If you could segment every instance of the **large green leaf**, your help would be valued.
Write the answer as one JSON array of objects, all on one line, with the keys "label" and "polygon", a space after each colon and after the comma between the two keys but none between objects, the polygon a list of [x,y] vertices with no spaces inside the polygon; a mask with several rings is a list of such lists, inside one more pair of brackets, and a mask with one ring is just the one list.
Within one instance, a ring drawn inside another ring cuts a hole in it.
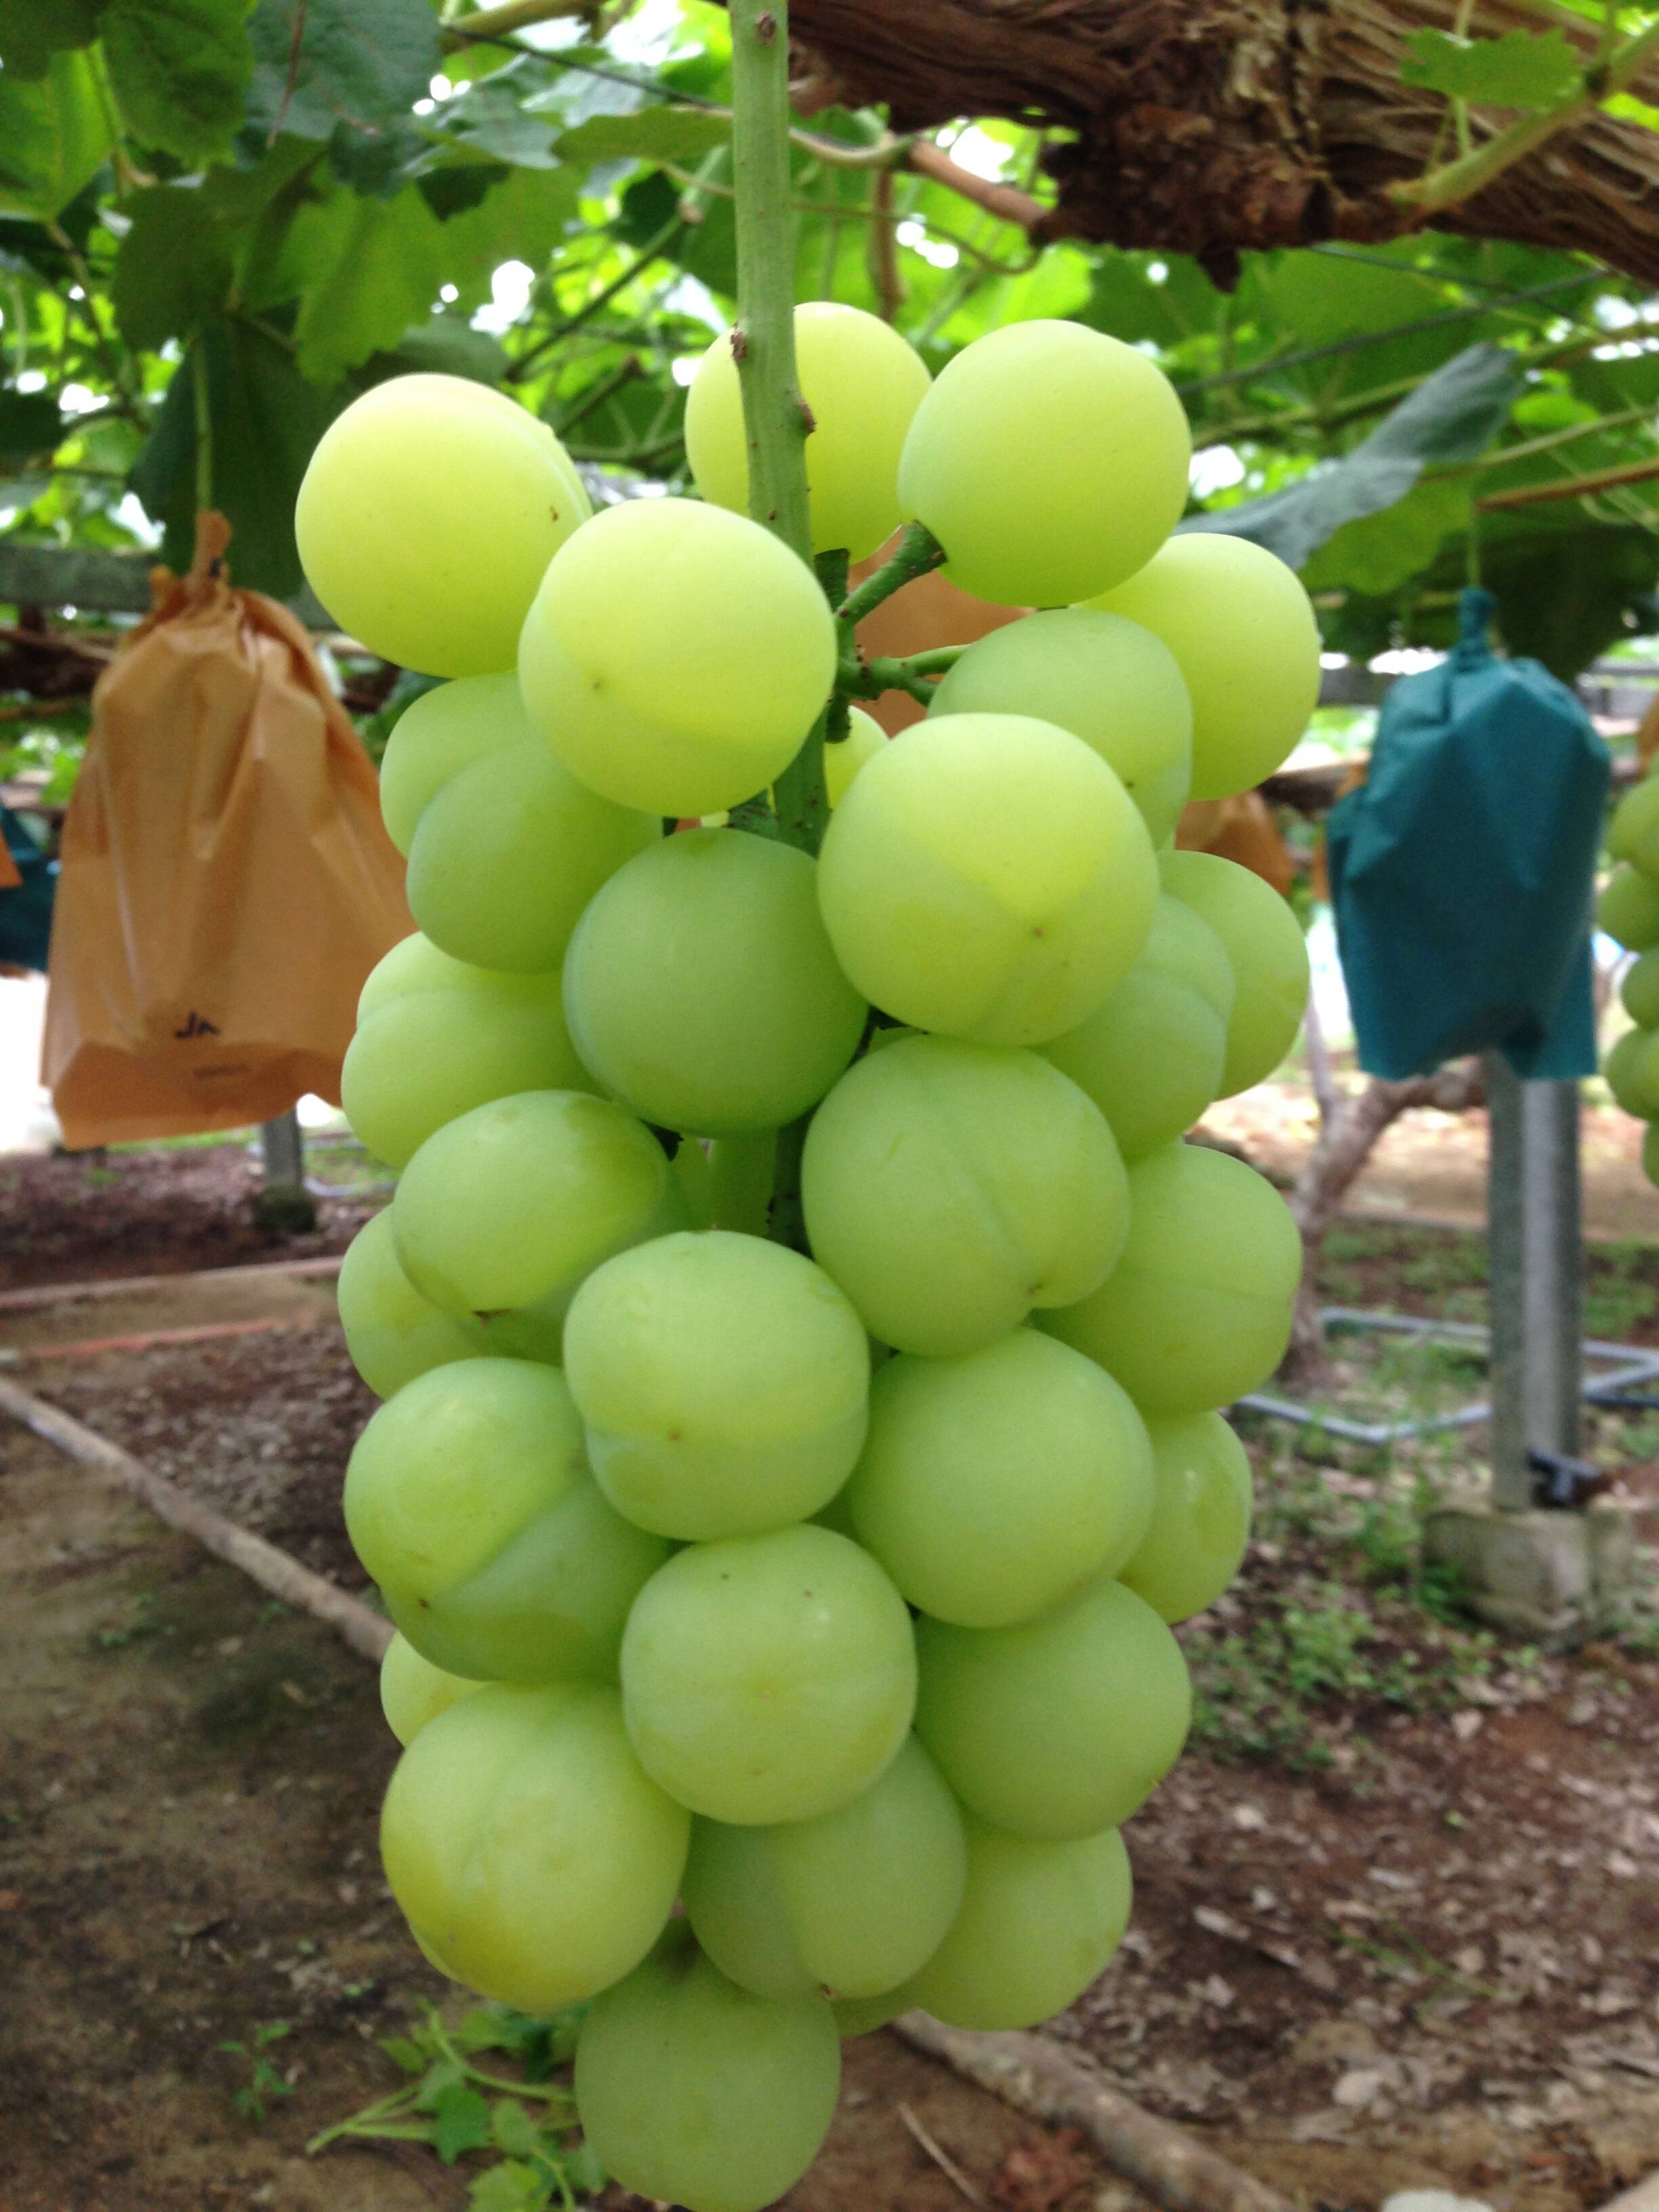
[{"label": "large green leaf", "polygon": [[198,355],[206,364],[210,426],[213,500],[233,524],[229,567],[235,581],[287,599],[297,591],[302,578],[293,531],[293,508],[305,468],[342,395],[322,392],[303,378],[283,346],[247,324],[221,318],[207,326],[173,376],[155,429],[131,476],[131,485],[152,518],[165,526],[162,557],[176,568],[188,566],[193,544],[196,487],[195,373]]},{"label": "large green leaf", "polygon": [[564,132],[557,140],[557,155],[564,161],[591,163],[632,158],[654,162],[695,162],[730,140],[730,119],[697,106],[658,106],[632,114],[596,116]]},{"label": "large green leaf", "polygon": [[112,299],[122,337],[134,349],[155,350],[172,337],[188,337],[221,307],[230,289],[234,271],[230,234],[216,216],[215,207],[198,187],[175,185],[143,191],[131,202],[131,227],[118,249],[112,283]]},{"label": "large green leaf", "polygon": [[1583,62],[1559,28],[1534,33],[1519,29],[1492,38],[1468,38],[1427,27],[1408,36],[1401,72],[1403,82],[1470,102],[1527,109],[1547,109],[1569,98],[1580,85]]},{"label": "large green leaf", "polygon": [[326,141],[340,124],[371,130],[386,128],[405,118],[416,100],[425,97],[440,59],[436,17],[426,0],[258,0],[249,26],[255,62],[246,103],[249,130],[262,143],[281,134]]},{"label": "large green leaf", "polygon": [[143,143],[190,163],[228,154],[242,120],[244,102],[254,61],[246,26],[247,0],[108,0],[100,21],[102,50],[112,93],[129,130]]},{"label": "large green leaf", "polygon": [[0,0],[0,60],[6,70],[32,80],[46,76],[53,53],[89,45],[97,35],[99,15],[106,0]]},{"label": "large green leaf", "polygon": [[1359,445],[1288,487],[1253,501],[1188,518],[1181,528],[1221,531],[1254,539],[1299,570],[1344,526],[1392,507],[1414,489],[1427,464],[1474,459],[1486,451],[1523,386],[1512,357],[1494,345],[1471,347],[1425,380]]},{"label": "large green leaf", "polygon": [[364,198],[343,190],[300,210],[289,233],[289,265],[304,270],[306,278],[295,331],[299,368],[313,382],[327,385],[378,351],[392,349],[410,326],[424,320],[443,281],[440,224],[416,189],[410,185],[390,201]]},{"label": "large green leaf", "polygon": [[89,54],[79,52],[53,53],[43,76],[33,81],[0,70],[0,213],[48,220],[54,217],[92,179],[110,150],[111,137]]}]

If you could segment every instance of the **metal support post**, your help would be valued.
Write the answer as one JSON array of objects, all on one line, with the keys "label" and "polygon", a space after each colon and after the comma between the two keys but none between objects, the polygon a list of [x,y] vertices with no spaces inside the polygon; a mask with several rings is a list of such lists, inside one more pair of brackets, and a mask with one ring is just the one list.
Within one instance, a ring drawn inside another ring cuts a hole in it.
[{"label": "metal support post", "polygon": [[1580,1439],[1582,1298],[1578,1087],[1576,1083],[1519,1080],[1500,1053],[1486,1060],[1490,1127],[1488,1212],[1492,1418],[1490,1429],[1494,1502],[1503,1510],[1528,1510],[1536,1501],[1538,1455],[1574,1458]]},{"label": "metal support post", "polygon": [[264,1185],[254,1209],[256,1220],[262,1228],[281,1233],[305,1233],[316,1226],[316,1207],[305,1180],[303,1138],[296,1111],[291,1110],[261,1125]]}]

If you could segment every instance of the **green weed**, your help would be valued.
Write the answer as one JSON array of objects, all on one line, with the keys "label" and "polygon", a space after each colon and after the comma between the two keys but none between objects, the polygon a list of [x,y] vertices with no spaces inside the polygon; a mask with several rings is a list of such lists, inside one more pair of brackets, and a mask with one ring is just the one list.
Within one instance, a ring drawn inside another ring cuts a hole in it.
[{"label": "green weed", "polygon": [[236,2089],[232,2101],[239,2116],[258,2125],[267,2118],[270,2102],[290,2096],[293,2088],[268,2054],[270,2046],[289,2036],[291,2031],[289,2022],[273,2021],[255,2027],[251,2041],[236,2039],[223,2041],[217,2046],[221,2052],[243,2057],[247,2063],[247,2079]]}]

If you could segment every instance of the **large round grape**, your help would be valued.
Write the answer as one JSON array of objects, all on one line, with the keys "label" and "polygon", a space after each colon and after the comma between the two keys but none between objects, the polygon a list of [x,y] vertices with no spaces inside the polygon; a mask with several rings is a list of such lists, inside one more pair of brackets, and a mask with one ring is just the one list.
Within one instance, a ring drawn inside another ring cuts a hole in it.
[{"label": "large round grape", "polygon": [[847,734],[842,739],[824,744],[823,766],[827,800],[832,809],[839,805],[857,773],[887,742],[885,732],[872,715],[858,707],[848,708]]},{"label": "large round grape", "polygon": [[522,623],[549,562],[591,512],[565,450],[544,424],[505,397],[467,379],[417,374],[386,380],[356,399],[328,428],[313,454],[297,497],[294,526],[306,577],[335,622],[374,653],[404,667],[459,678],[512,669]]},{"label": "large round grape", "polygon": [[592,896],[623,864],[661,841],[660,819],[611,803],[572,775],[538,744],[503,747],[458,772],[424,809],[410,848],[407,889],[410,909],[423,933],[457,959],[491,969],[538,973],[557,968],[581,913]]},{"label": "large round grape", "polygon": [[623,805],[667,817],[710,815],[763,791],[792,761],[831,690],[836,650],[835,623],[813,572],[766,528],[722,508],[679,498],[628,501],[604,511],[549,568],[524,625],[519,665],[527,710],[560,762],[595,791]]},{"label": "large round grape", "polygon": [[620,1107],[578,1091],[524,1092],[481,1106],[445,1125],[422,1146],[403,1173],[392,1207],[399,1262],[417,1289],[447,1312],[492,1316],[568,1297],[592,1268],[628,1246],[684,1225],[684,1200],[661,1148],[645,1127]]},{"label": "large round grape", "polygon": [[1125,1392],[1092,1361],[1052,1339],[1024,1328],[978,1352],[939,1360],[901,1356],[884,1365],[872,1384],[869,1440],[848,1490],[854,1529],[911,1604],[939,1619],[969,1626],[1002,1626],[1030,1619],[1063,1601],[1099,1574],[1114,1572],[1133,1553],[1153,1509],[1152,1460],[1145,1425]]},{"label": "large round grape", "polygon": [[822,1270],[793,1250],[751,1236],[717,1231],[661,1237],[616,1257],[590,1276],[574,1297],[564,1328],[565,1371],[586,1426],[589,1462],[611,1503],[639,1526],[684,1540],[756,1534],[809,1517],[840,1489],[856,1461],[867,1427],[869,1361],[866,1335],[849,1301]]},{"label": "large round grape", "polygon": [[1636,1026],[1625,1033],[1607,1053],[1602,1073],[1616,1103],[1625,1112],[1641,1119],[1659,1119],[1659,1030]]},{"label": "large round grape", "polygon": [[492,1358],[467,1361],[419,1376],[374,1415],[349,1461],[343,1499],[347,1532],[363,1566],[380,1588],[392,1619],[417,1651],[439,1668],[471,1678],[537,1682],[572,1676],[607,1677],[614,1668],[628,1613],[636,1595],[668,1555],[666,1544],[622,1519],[599,1493],[585,1461],[580,1420],[562,1375],[553,1368]]},{"label": "large round grape", "polygon": [[384,1004],[358,1027],[345,1055],[341,1075],[341,1099],[347,1120],[369,1154],[395,1169],[402,1169],[428,1135],[464,1112],[516,1092],[592,1087],[568,1033],[556,987],[513,1002],[491,993],[458,988],[401,995]]},{"label": "large round grape", "polygon": [[1149,561],[1182,515],[1187,495],[1191,433],[1175,390],[1157,366],[1135,349],[1077,323],[1041,319],[1010,325],[972,342],[945,367],[916,410],[898,467],[902,513],[923,523],[945,548],[947,578],[977,597],[1002,604],[1052,605],[1090,597],[1127,578]]},{"label": "large round grape", "polygon": [[1099,1289],[1074,1305],[1041,1317],[1043,1327],[1106,1367],[1147,1415],[1185,1414],[1218,1408],[1260,1387],[1276,1370],[1288,1341],[1302,1259],[1301,1241],[1289,1208],[1270,1183],[1246,1164],[1206,1146],[1177,1143],[1150,1155],[1130,1169],[1131,1216],[1128,1239],[1116,1269]]},{"label": "large round grape", "polygon": [[[929,374],[919,354],[891,325],[864,310],[830,301],[807,301],[793,310],[798,381],[812,422],[804,446],[814,550],[845,550],[854,562],[876,550],[900,521],[897,477],[900,454],[913,417],[929,387]],[[687,459],[703,499],[745,514],[749,507],[748,445],[732,332],[725,332],[708,348],[687,392],[684,430]]]},{"label": "large round grape", "polygon": [[786,1996],[820,1990],[836,1998],[869,1999],[892,1989],[922,1966],[944,1938],[962,1904],[967,1865],[962,1816],[936,1768],[913,1735],[871,1788],[837,1812],[775,1827],[737,1826],[696,1821],[682,1892],[692,1926],[705,1951],[731,1979],[764,1996]]},{"label": "large round grape", "polygon": [[916,1627],[920,1674],[915,1729],[954,1792],[972,1812],[1012,1835],[1051,1840],[1077,1839],[1119,1825],[1137,1809],[1177,1759],[1190,1722],[1191,1692],[1185,1661],[1170,1629],[1146,1601],[1117,1582],[1101,1580],[1063,1607],[1030,1623],[991,1631],[963,1628],[923,1618]]},{"label": "large round grape", "polygon": [[1249,1460],[1237,1436],[1219,1413],[1208,1413],[1149,1422],[1154,1466],[1154,1497],[1151,1522],[1133,1555],[1119,1571],[1119,1579],[1148,1602],[1168,1623],[1179,1623],[1206,1607],[1229,1586],[1243,1559],[1252,1521],[1252,1482]]},{"label": "large round grape", "polygon": [[1633,1022],[1643,1028],[1659,1028],[1659,949],[1653,949],[1640,955],[1627,968],[1620,986],[1620,1001]]},{"label": "large round grape", "polygon": [[1160,856],[1163,889],[1194,910],[1218,937],[1232,969],[1235,986],[1219,1096],[1231,1097],[1265,1079],[1280,1064],[1293,1043],[1306,1010],[1310,967],[1304,938],[1289,902],[1259,875],[1218,854],[1176,851]]},{"label": "large round grape", "polygon": [[818,863],[818,890],[824,919],[839,961],[863,995],[902,1024],[996,1045],[1037,1044],[1076,1026],[1124,976],[1145,944],[1156,901],[1158,872],[1146,826],[1115,772],[1083,742],[1053,725],[1016,714],[961,714],[927,720],[904,732],[862,768],[832,816]]},{"label": "large round grape", "polygon": [[1643,1170],[1650,1183],[1659,1188],[1659,1121],[1649,1126],[1643,1139],[1642,1162]]},{"label": "large round grape", "polygon": [[956,1923],[934,1955],[897,1995],[894,2011],[918,2005],[951,2027],[984,2031],[1029,2028],[1070,2006],[1098,1978],[1121,1942],[1130,1919],[1133,1885],[1127,1855],[1116,1829],[1066,1842],[1028,1840],[1002,1832],[969,1816],[967,1822],[969,1868],[965,1901]]},{"label": "large round grape", "polygon": [[356,1234],[343,1261],[337,1287],[337,1308],[349,1358],[370,1390],[388,1399],[415,1377],[445,1364],[486,1356],[491,1350],[484,1324],[471,1315],[457,1316],[435,1306],[410,1284],[399,1261],[390,1210],[374,1215]]},{"label": "large round grape", "polygon": [[1192,708],[1180,670],[1167,647],[1147,629],[1097,610],[1078,607],[1041,611],[996,629],[971,645],[938,684],[928,710],[931,715],[985,712],[1035,716],[1081,738],[1114,769],[1142,815],[1155,845],[1171,835],[1187,798],[1191,778]]},{"label": "large round grape", "polygon": [[444,1972],[487,1996],[529,2012],[550,2013],[594,1996],[633,1970],[659,1935],[675,1901],[689,1841],[689,1817],[643,1773],[625,1737],[617,1692],[592,1685],[560,1684],[533,1690],[497,1684],[466,1698],[423,1727],[398,1761],[384,1806],[380,1841],[387,1881],[412,1930]]},{"label": "large round grape", "polygon": [[1659,877],[1659,776],[1651,773],[1626,791],[1615,808],[1606,835],[1607,851],[1615,861],[1627,861],[1650,876]]},{"label": "large round grape", "polygon": [[1043,1055],[1078,1083],[1107,1117],[1126,1159],[1137,1158],[1187,1131],[1222,1091],[1235,989],[1233,970],[1218,935],[1195,910],[1166,892],[1160,896],[1145,950],[1121,983],[1079,1027],[1042,1048]]},{"label": "large round grape", "polygon": [[1640,952],[1659,945],[1659,881],[1627,863],[1616,868],[1601,889],[1595,908],[1596,927],[1627,951]]},{"label": "large round grape", "polygon": [[417,931],[398,941],[372,969],[361,991],[356,1012],[358,1027],[400,999],[437,992],[464,992],[504,1008],[562,1006],[557,967],[541,972],[513,972],[484,968],[454,958]]},{"label": "large round grape", "polygon": [[822,1527],[810,1525],[690,1547],[675,1554],[636,1600],[623,1642],[622,1675],[629,1732],[642,1764],[664,1789],[695,1812],[734,1825],[763,1825],[811,1819],[840,1808],[870,1787],[896,1753],[910,1725],[915,1688],[915,1649],[908,1611],[890,1581],[855,1543]]},{"label": "large round grape", "polygon": [[782,1127],[811,1109],[849,1062],[862,1035],[868,1008],[840,969],[817,908],[817,864],[805,854],[769,839],[727,830],[701,830],[669,837],[629,863],[593,897],[572,938],[564,969],[564,999],[581,1060],[605,1087],[651,1123],[701,1135],[726,1135]]},{"label": "large round grape", "polygon": [[394,845],[406,858],[420,816],[443,784],[471,763],[512,744],[529,742],[535,736],[525,712],[515,672],[467,678],[440,685],[416,700],[396,721],[379,767],[382,817]]},{"label": "large round grape", "polygon": [[1198,529],[1171,538],[1139,571],[1094,603],[1146,627],[1164,641],[1181,668],[1193,707],[1192,796],[1199,799],[1218,799],[1252,788],[1279,767],[1301,738],[1319,697],[1322,641],[1311,601],[1294,571],[1273,554],[1244,538]]},{"label": "large round grape", "polygon": [[831,2008],[816,1992],[776,2000],[738,1989],[700,1953],[689,1926],[677,1922],[665,1932],[656,1949],[628,1978],[598,1998],[583,2025],[576,2055],[574,2089],[584,2133],[609,2175],[637,2197],[697,2212],[760,2212],[785,2194],[810,2166],[827,2133],[840,2089],[839,2038]]},{"label": "large round grape", "polygon": [[904,1037],[857,1061],[816,1113],[807,1133],[800,1184],[812,1253],[848,1295],[876,1339],[904,1352],[935,1356],[978,1350],[1018,1326],[1035,1305],[1071,1305],[1107,1279],[1128,1234],[1127,1179],[1109,1125],[1077,1086],[1039,1055],[937,1038]]},{"label": "large round grape", "polygon": [[382,1657],[380,1679],[382,1709],[389,1727],[402,1746],[406,1747],[425,1725],[452,1705],[485,1686],[480,1680],[456,1675],[437,1667],[423,1657],[400,1632],[393,1635]]}]

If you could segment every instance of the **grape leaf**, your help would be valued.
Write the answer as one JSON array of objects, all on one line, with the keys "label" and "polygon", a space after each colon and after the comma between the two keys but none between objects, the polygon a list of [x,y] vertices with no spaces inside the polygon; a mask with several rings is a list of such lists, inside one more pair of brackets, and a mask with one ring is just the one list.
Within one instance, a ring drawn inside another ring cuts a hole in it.
[{"label": "grape leaf", "polygon": [[462,2082],[447,2087],[433,2102],[434,2146],[442,2161],[452,2165],[467,2150],[489,2147],[493,2140],[489,2106],[477,2091]]},{"label": "grape leaf", "polygon": [[626,115],[598,115],[565,131],[557,141],[556,152],[562,160],[593,164],[607,161],[635,158],[653,162],[696,161],[727,142],[731,134],[730,119],[701,108],[662,105]]},{"label": "grape leaf", "polygon": [[64,435],[64,422],[57,401],[46,393],[22,393],[9,388],[0,388],[0,464],[14,466],[54,450]]},{"label": "grape leaf", "polygon": [[0,0],[0,61],[7,70],[26,79],[38,80],[46,73],[52,53],[89,45],[97,34],[97,17],[106,0],[56,0],[47,8],[39,0]]},{"label": "grape leaf", "polygon": [[245,0],[108,0],[100,19],[102,51],[112,93],[131,131],[144,143],[188,161],[228,154],[242,120],[244,99],[252,71],[253,56],[246,27]]},{"label": "grape leaf", "polygon": [[367,199],[345,191],[299,210],[291,226],[284,255],[289,265],[307,273],[295,331],[300,371],[314,382],[326,386],[377,351],[392,349],[407,329],[423,322],[442,282],[438,223],[417,190],[409,186],[391,201]]},{"label": "grape leaf", "polygon": [[1405,84],[1476,103],[1526,109],[1547,109],[1571,97],[1582,81],[1583,61],[1559,28],[1535,33],[1518,29],[1496,38],[1465,38],[1426,27],[1407,39],[1401,75]]},{"label": "grape leaf", "polygon": [[262,144],[281,133],[324,142],[341,122],[368,130],[386,128],[404,119],[416,100],[425,97],[440,61],[436,17],[426,0],[258,0],[248,25],[255,61],[246,102],[249,132]]},{"label": "grape leaf", "polygon": [[29,82],[10,71],[0,71],[0,214],[24,216],[44,221],[52,218],[93,179],[110,150],[111,137],[88,56],[77,51],[52,54],[44,77]]},{"label": "grape leaf", "polygon": [[122,337],[135,349],[156,350],[170,337],[187,337],[221,307],[229,291],[233,274],[230,241],[198,188],[161,186],[137,194],[131,203],[131,224],[118,249],[112,283],[112,300]]}]

